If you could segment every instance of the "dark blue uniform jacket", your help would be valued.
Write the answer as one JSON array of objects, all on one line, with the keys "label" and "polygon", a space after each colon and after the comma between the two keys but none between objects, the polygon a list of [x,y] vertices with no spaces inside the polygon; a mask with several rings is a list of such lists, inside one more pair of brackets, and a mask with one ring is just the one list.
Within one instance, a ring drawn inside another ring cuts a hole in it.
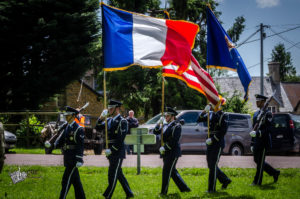
[{"label": "dark blue uniform jacket", "polygon": [[79,126],[74,120],[71,124],[67,125],[65,129],[62,133],[57,139],[54,144],[54,148],[62,147],[64,152],[64,166],[68,166],[72,167],[76,165],[76,162],[81,162],[83,163],[84,140],[84,134],[83,127]]},{"label": "dark blue uniform jacket", "polygon": [[[113,118],[111,117],[107,118],[108,139],[108,146],[110,150],[111,148],[112,153],[109,157],[125,158],[125,153],[124,140],[128,131],[128,123],[126,119],[124,119],[120,114]],[[105,129],[105,122],[101,120],[98,120],[96,127],[97,130],[100,131]]]},{"label": "dark blue uniform jacket", "polygon": [[[180,157],[181,155],[181,150],[179,140],[180,142],[181,134],[181,124],[177,121],[173,120],[171,123],[163,125],[163,138],[164,146],[165,150],[166,150],[164,155],[162,156],[175,157]],[[161,129],[160,125],[156,125],[156,126],[153,131],[153,133],[157,135],[161,134]]]}]

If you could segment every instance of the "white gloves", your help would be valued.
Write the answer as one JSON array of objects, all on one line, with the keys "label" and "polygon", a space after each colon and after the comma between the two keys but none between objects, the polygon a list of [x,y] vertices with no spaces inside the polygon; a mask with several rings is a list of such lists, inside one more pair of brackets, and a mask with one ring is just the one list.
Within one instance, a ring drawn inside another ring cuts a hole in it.
[{"label": "white gloves", "polygon": [[50,148],[51,147],[51,143],[48,141],[47,140],[44,144],[46,148]]},{"label": "white gloves", "polygon": [[77,162],[76,165],[77,168],[82,166],[84,164],[81,162]]},{"label": "white gloves", "polygon": [[249,133],[251,137],[256,137],[256,131],[252,131]]},{"label": "white gloves", "polygon": [[162,145],[159,149],[161,155],[163,155],[165,153],[165,149]]},{"label": "white gloves", "polygon": [[250,149],[253,154],[254,151],[254,147],[252,146],[251,145]]},{"label": "white gloves", "polygon": [[210,138],[206,139],[206,143],[207,145],[211,145],[212,144],[212,140],[213,139]]},{"label": "white gloves", "polygon": [[106,109],[104,109],[101,114],[100,117],[102,117],[102,118],[107,116],[108,114],[108,110]]},{"label": "white gloves", "polygon": [[106,149],[105,152],[106,157],[110,156],[112,152],[111,151],[110,149]]},{"label": "white gloves", "polygon": [[208,105],[206,105],[204,110],[207,114],[210,110],[211,108],[211,105],[209,103]]},{"label": "white gloves", "polygon": [[163,124],[164,122],[164,117],[160,117],[160,119],[155,123],[158,124]]}]

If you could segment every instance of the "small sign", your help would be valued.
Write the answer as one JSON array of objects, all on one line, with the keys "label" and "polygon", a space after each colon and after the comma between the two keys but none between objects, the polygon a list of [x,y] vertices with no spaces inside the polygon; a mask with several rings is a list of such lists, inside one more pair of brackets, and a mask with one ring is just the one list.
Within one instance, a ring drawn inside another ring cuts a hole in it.
[{"label": "small sign", "polygon": [[27,173],[25,172],[20,172],[20,168],[19,166],[19,170],[12,173],[10,173],[11,178],[14,184],[15,184],[21,181],[25,180],[26,176],[27,178]]},{"label": "small sign", "polygon": [[144,134],[148,134],[148,129],[146,128],[131,128],[131,135]]},{"label": "small sign", "polygon": [[147,144],[156,144],[156,135],[152,134],[144,134],[140,135],[127,135],[125,138],[125,143],[128,145],[133,145],[142,144],[140,145]]}]

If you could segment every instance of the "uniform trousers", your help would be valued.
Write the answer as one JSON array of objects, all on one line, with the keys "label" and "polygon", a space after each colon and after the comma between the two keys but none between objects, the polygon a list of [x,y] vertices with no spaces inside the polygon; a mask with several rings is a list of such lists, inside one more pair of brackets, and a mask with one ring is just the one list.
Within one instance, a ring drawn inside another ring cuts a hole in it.
[{"label": "uniform trousers", "polygon": [[207,145],[207,147],[206,156],[209,170],[208,189],[209,192],[215,192],[216,190],[216,179],[217,179],[223,184],[231,180],[219,169],[218,165],[219,159],[221,155],[222,149],[222,147],[217,144],[212,144],[214,145]]},{"label": "uniform trousers", "polygon": [[267,172],[270,176],[273,176],[279,172],[266,162],[265,161],[265,157],[266,149],[265,147],[259,148],[254,147],[254,160],[257,165],[256,174],[254,179],[253,184],[261,185],[263,176],[263,171]]},{"label": "uniform trousers", "polygon": [[106,198],[111,198],[113,194],[114,190],[116,186],[117,180],[120,182],[127,196],[132,196],[133,194],[131,190],[127,180],[124,175],[121,168],[123,160],[122,158],[114,157],[109,157],[109,161],[108,180],[108,186],[103,195]]},{"label": "uniform trousers", "polygon": [[186,191],[190,191],[190,188],[186,185],[184,181],[181,177],[176,168],[176,164],[178,159],[178,157],[174,157],[166,156],[168,157],[163,157],[163,162],[164,162],[163,166],[162,179],[162,183],[161,194],[167,194],[168,190],[169,182],[171,177],[177,186],[180,190],[182,192]]},{"label": "uniform trousers", "polygon": [[60,194],[60,199],[65,199],[70,188],[70,185],[73,184],[75,193],[75,198],[78,199],[85,199],[85,195],[80,178],[79,172],[77,167],[76,166],[70,167],[72,166],[67,166],[65,169],[62,180],[62,188]]}]

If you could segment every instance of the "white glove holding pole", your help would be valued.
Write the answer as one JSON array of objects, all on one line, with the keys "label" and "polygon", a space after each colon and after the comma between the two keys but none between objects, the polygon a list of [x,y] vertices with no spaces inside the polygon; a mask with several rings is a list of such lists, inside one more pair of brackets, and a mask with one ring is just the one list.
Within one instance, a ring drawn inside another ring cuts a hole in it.
[{"label": "white glove holding pole", "polygon": [[101,114],[100,117],[104,118],[105,117],[108,115],[108,110],[106,109],[104,109]]},{"label": "white glove holding pole", "polygon": [[254,147],[252,146],[251,145],[250,149],[253,154],[254,151]]},{"label": "white glove holding pole", "polygon": [[44,144],[46,148],[50,148],[51,147],[51,143],[48,141],[47,140]]},{"label": "white glove holding pole", "polygon": [[77,162],[76,165],[77,168],[82,166],[84,164],[81,162]]},{"label": "white glove holding pole", "polygon": [[209,137],[206,141],[207,146],[208,145],[211,145],[212,143],[212,139],[210,138]]},{"label": "white glove holding pole", "polygon": [[164,117],[160,117],[160,119],[155,123],[158,124],[163,124],[164,122]]},{"label": "white glove holding pole", "polygon": [[252,131],[249,133],[251,137],[256,137],[256,131]]},{"label": "white glove holding pole", "polygon": [[211,105],[209,103],[208,105],[206,105],[204,110],[207,114],[210,110],[211,108]]},{"label": "white glove holding pole", "polygon": [[106,149],[105,152],[106,157],[110,156],[112,152],[111,151],[110,149]]},{"label": "white glove holding pole", "polygon": [[163,155],[165,153],[165,149],[162,145],[162,148],[161,146],[159,150],[161,155]]}]

